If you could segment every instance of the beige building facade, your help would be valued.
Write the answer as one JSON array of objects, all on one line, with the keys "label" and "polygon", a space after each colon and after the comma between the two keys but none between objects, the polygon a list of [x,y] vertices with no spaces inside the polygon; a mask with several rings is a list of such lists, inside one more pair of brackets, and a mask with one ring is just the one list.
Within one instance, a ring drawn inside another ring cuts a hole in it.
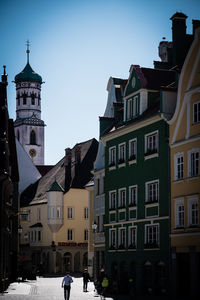
[{"label": "beige building facade", "polygon": [[187,56],[180,75],[176,109],[173,118],[169,121],[170,127],[170,146],[171,168],[171,236],[172,258],[172,266],[174,290],[178,294],[194,296],[197,295],[198,281],[200,277],[200,209],[200,72],[200,30],[197,29],[194,41]]}]

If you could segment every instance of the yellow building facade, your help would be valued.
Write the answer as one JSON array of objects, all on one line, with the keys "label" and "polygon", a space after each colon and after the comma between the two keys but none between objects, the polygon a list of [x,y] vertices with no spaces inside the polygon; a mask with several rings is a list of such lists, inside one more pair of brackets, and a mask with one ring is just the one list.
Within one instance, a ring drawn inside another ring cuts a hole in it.
[{"label": "yellow building facade", "polygon": [[67,272],[81,272],[87,266],[88,246],[88,191],[85,189],[71,188],[67,193],[63,194],[62,187],[57,183],[55,190],[55,182],[53,182],[54,188],[51,187],[46,194],[46,199],[41,203],[36,204],[36,201],[26,207],[20,208],[20,221],[22,228],[22,232],[20,242],[22,251],[25,257],[31,257],[33,268],[38,269],[42,268],[42,273],[56,273],[63,274]]},{"label": "yellow building facade", "polygon": [[170,139],[171,181],[171,236],[173,287],[175,293],[182,295],[196,296],[200,275],[200,181],[200,30],[197,28],[194,40],[186,58],[180,75],[177,98],[177,104],[173,118],[169,121],[170,129]]}]

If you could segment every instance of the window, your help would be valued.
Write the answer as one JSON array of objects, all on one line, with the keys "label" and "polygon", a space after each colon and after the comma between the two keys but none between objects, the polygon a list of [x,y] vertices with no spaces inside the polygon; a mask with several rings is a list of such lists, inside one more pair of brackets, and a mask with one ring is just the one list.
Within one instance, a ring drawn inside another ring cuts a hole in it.
[{"label": "window", "polygon": [[41,231],[38,231],[38,241],[41,241]]},{"label": "window", "polygon": [[130,187],[129,188],[129,204],[130,206],[138,204],[137,203],[137,186],[132,186]]},{"label": "window", "polygon": [[136,227],[129,227],[129,248],[135,248],[136,246]]},{"label": "window", "polygon": [[194,226],[198,225],[198,197],[189,197],[188,201],[189,215],[189,226]]},{"label": "window", "polygon": [[119,245],[119,249],[122,248],[120,249],[124,249],[126,245],[126,229],[124,228],[119,228],[119,239],[118,243]]},{"label": "window", "polygon": [[97,227],[96,232],[100,232],[100,217],[98,214],[96,217],[96,221]]},{"label": "window", "polygon": [[22,213],[21,216],[21,221],[24,222],[28,221],[28,213]]},{"label": "window", "polygon": [[176,154],[174,159],[175,161],[175,180],[180,180],[184,178],[184,158],[183,153],[179,153],[177,154]]},{"label": "window", "polygon": [[85,207],[84,210],[84,218],[87,219],[88,219],[88,207]]},{"label": "window", "polygon": [[86,228],[84,231],[84,241],[88,241],[88,230]]},{"label": "window", "polygon": [[127,102],[127,120],[131,119],[131,118],[133,114],[133,110],[132,99],[129,99]]},{"label": "window", "polygon": [[73,230],[72,229],[68,229],[68,231],[67,235],[68,241],[72,241],[73,239]]},{"label": "window", "polygon": [[55,218],[55,207],[52,207],[52,216],[50,217]]},{"label": "window", "polygon": [[119,158],[118,156],[119,160],[118,163],[124,163],[125,161],[125,143],[121,144],[120,144],[118,149],[119,153]]},{"label": "window", "polygon": [[138,96],[136,96],[132,99],[128,99],[127,102],[127,120],[129,120],[137,116],[139,112],[139,105]]},{"label": "window", "polygon": [[59,207],[57,207],[57,215],[56,216],[57,218],[61,218],[61,208]]},{"label": "window", "polygon": [[158,180],[154,181],[148,182],[144,185],[146,185],[146,202],[157,202],[159,199],[159,184]]},{"label": "window", "polygon": [[26,97],[27,96],[23,95],[23,105],[26,105]]},{"label": "window", "polygon": [[109,199],[110,209],[115,209],[116,207],[116,191],[111,191],[109,194]]},{"label": "window", "polygon": [[109,149],[109,167],[114,166],[116,163],[116,147],[113,147]]},{"label": "window", "polygon": [[184,227],[184,199],[177,199],[175,202],[175,226],[176,228],[180,228]]},{"label": "window", "polygon": [[145,155],[150,155],[158,152],[158,132],[154,132],[145,136]]},{"label": "window", "polygon": [[73,212],[73,208],[72,207],[68,207],[68,219],[73,219],[74,215]]},{"label": "window", "polygon": [[129,143],[129,160],[135,160],[136,158],[136,139],[132,139],[134,140],[130,140]]},{"label": "window", "polygon": [[96,195],[99,195],[100,193],[100,178],[97,178],[96,181]]},{"label": "window", "polygon": [[20,106],[20,99],[18,97],[18,106]]},{"label": "window", "polygon": [[125,208],[126,202],[126,189],[120,189],[119,192],[119,208]]},{"label": "window", "polygon": [[158,239],[158,232],[159,228],[158,225],[146,225],[146,246],[149,247],[158,247],[159,240]]},{"label": "window", "polygon": [[200,168],[199,163],[199,154],[200,150],[198,149],[194,149],[190,151],[189,150],[188,156],[189,154],[189,177],[193,177],[198,176],[200,172],[199,171]]},{"label": "window", "polygon": [[35,96],[33,94],[31,97],[31,105],[35,105]]},{"label": "window", "polygon": [[111,229],[110,232],[110,236],[109,241],[110,243],[109,242],[110,249],[112,249],[116,248],[116,230],[115,229]]},{"label": "window", "polygon": [[194,103],[193,108],[193,122],[195,123],[199,123],[200,121],[200,102],[196,102],[198,103]]},{"label": "window", "polygon": [[36,135],[34,130],[33,129],[30,133],[30,144],[32,145],[36,145]]}]

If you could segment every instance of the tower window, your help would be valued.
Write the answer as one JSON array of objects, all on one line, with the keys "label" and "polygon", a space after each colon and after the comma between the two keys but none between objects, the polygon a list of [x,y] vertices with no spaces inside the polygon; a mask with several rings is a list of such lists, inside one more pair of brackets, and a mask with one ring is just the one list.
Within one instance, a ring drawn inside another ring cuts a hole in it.
[{"label": "tower window", "polygon": [[31,105],[35,105],[35,96],[33,94],[31,97]]},{"label": "tower window", "polygon": [[34,130],[32,130],[30,134],[30,144],[35,145],[36,145],[36,135]]},{"label": "tower window", "polygon": [[23,105],[26,105],[26,96],[23,96]]}]

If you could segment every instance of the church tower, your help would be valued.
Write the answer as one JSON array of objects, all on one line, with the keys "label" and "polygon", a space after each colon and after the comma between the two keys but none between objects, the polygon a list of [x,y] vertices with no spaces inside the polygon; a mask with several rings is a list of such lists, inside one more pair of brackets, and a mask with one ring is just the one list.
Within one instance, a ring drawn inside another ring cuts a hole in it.
[{"label": "church tower", "polygon": [[16,92],[16,119],[14,123],[15,131],[15,135],[25,150],[32,160],[35,165],[44,165],[44,127],[45,125],[43,120],[41,120],[41,93],[42,77],[33,71],[29,63],[29,42],[27,42],[27,63],[24,69],[20,73],[15,76]]}]

